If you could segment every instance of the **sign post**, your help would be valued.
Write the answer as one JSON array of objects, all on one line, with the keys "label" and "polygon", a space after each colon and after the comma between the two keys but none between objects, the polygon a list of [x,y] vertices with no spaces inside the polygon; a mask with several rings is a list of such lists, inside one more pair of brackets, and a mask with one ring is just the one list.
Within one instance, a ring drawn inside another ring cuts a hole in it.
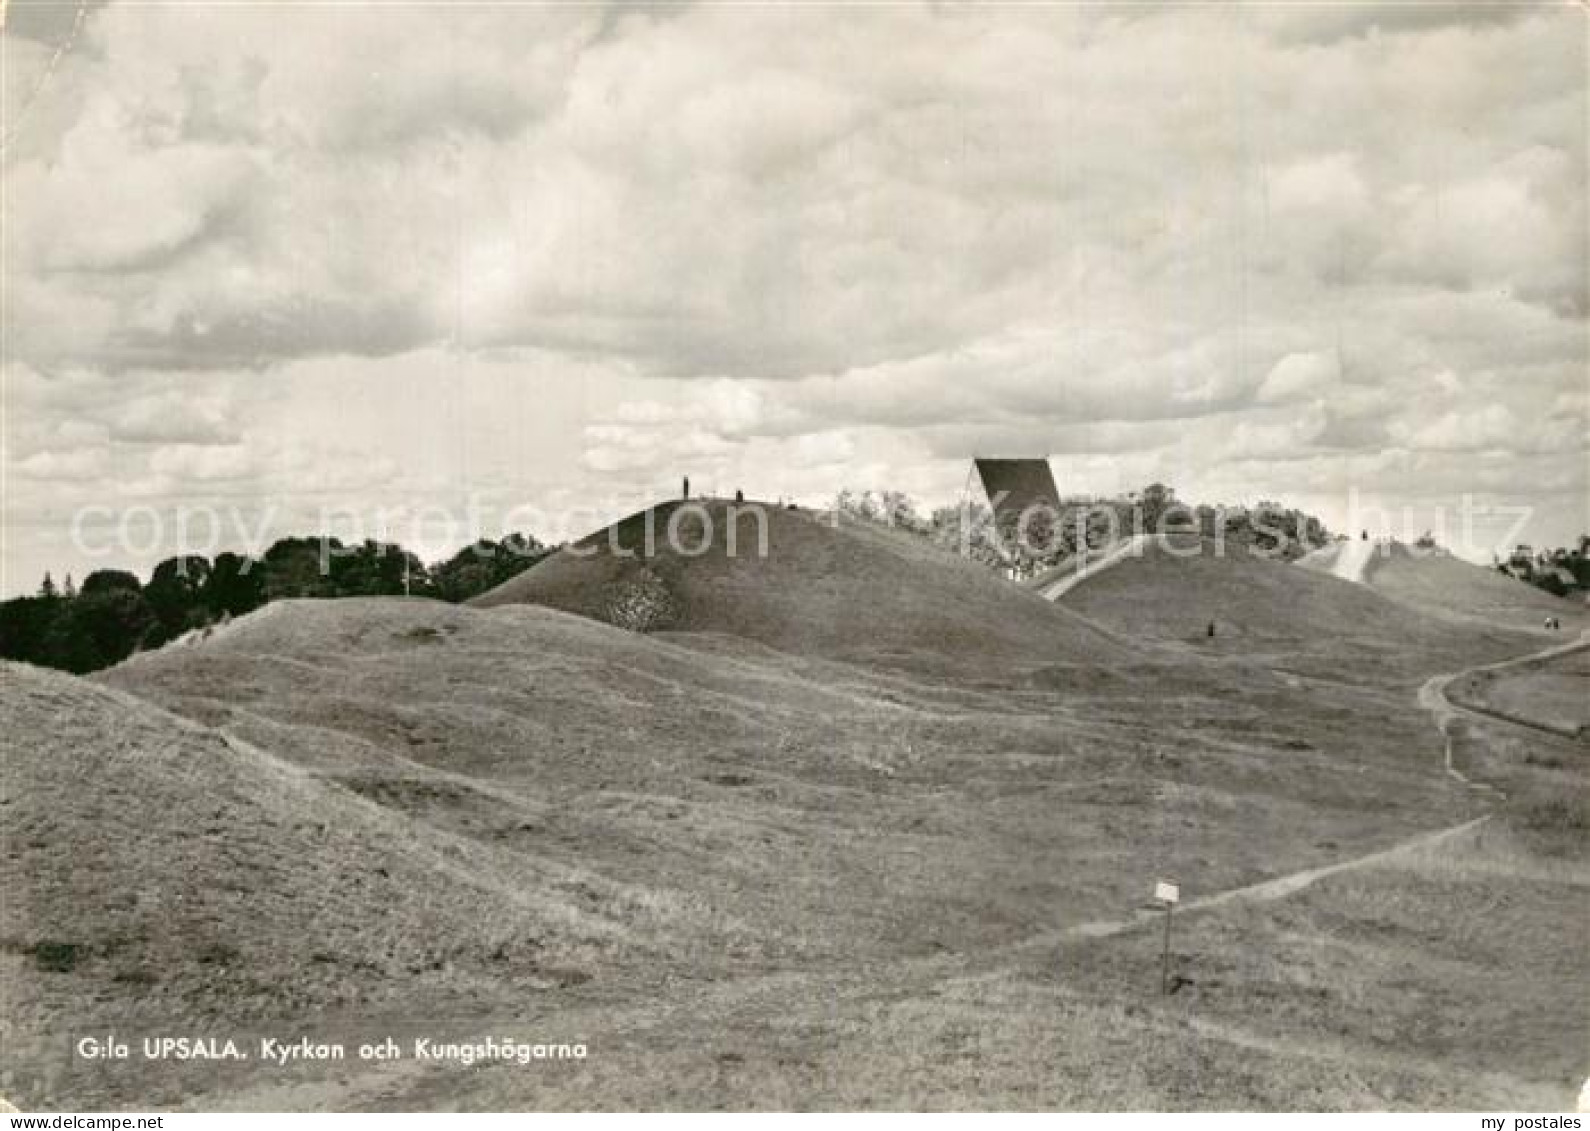
[{"label": "sign post", "polygon": [[1179,901],[1179,887],[1176,883],[1160,880],[1155,885],[1154,898],[1163,904],[1165,911],[1165,927],[1162,966],[1162,995],[1168,995],[1170,991],[1170,946],[1173,908]]}]

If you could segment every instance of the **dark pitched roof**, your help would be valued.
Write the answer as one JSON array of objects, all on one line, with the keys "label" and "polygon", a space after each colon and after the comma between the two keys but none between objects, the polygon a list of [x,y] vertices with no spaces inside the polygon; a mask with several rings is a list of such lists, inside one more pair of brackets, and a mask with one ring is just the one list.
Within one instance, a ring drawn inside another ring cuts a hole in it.
[{"label": "dark pitched roof", "polygon": [[996,523],[1000,526],[1015,522],[1020,514],[1028,508],[1040,504],[1050,507],[1058,507],[1059,496],[1048,461],[1042,458],[1008,459],[977,458],[974,462],[986,494],[993,509]]}]

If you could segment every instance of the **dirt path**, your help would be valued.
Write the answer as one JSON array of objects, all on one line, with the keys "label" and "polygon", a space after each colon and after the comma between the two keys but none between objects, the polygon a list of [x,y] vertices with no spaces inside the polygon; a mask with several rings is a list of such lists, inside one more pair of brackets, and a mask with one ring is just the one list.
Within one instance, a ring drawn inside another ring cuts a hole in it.
[{"label": "dirt path", "polygon": [[1380,540],[1350,539],[1327,544],[1300,558],[1296,564],[1353,583],[1367,585],[1369,567],[1378,549],[1386,548],[1388,544]]},{"label": "dirt path", "polygon": [[1333,564],[1332,572],[1337,578],[1359,584],[1365,584],[1368,568],[1379,543],[1361,539],[1357,541],[1348,541],[1340,544],[1340,550]]},{"label": "dirt path", "polygon": [[1446,695],[1446,689],[1453,681],[1474,673],[1496,671],[1552,659],[1590,648],[1590,630],[1576,640],[1524,656],[1433,677],[1425,681],[1418,691],[1418,703],[1433,714],[1444,739],[1444,765],[1447,775],[1473,789],[1488,791],[1504,798],[1506,794],[1495,786],[1469,779],[1454,763],[1454,738],[1451,725],[1456,721],[1466,718],[1542,731],[1560,736],[1560,732],[1506,715],[1452,702]]},{"label": "dirt path", "polygon": [[1151,541],[1164,538],[1160,535],[1137,534],[1128,537],[1113,546],[1101,557],[1090,562],[1084,559],[1076,571],[1041,590],[1040,595],[1052,602],[1056,601],[1076,585],[1109,569],[1130,557],[1139,556]]},{"label": "dirt path", "polygon": [[[1239,902],[1268,902],[1288,897],[1326,878],[1361,869],[1377,866],[1461,836],[1483,825],[1492,818],[1487,814],[1461,824],[1420,834],[1371,853],[1330,864],[1302,870],[1247,885],[1210,894],[1180,904],[1177,911],[1182,915],[1200,912]],[[1156,927],[1164,921],[1160,908],[1142,907],[1126,919],[1086,922],[1024,941],[998,953],[1017,953],[1046,948],[1060,942],[1078,938],[1095,939],[1113,937],[1139,928]]]},{"label": "dirt path", "polygon": [[[682,1000],[644,1000],[616,1009],[611,1004],[576,1006],[541,1017],[529,1040],[550,1032],[575,1033],[600,1048],[604,1036],[620,1032],[631,1040],[650,1032],[674,1035],[710,1020],[723,1027],[736,1017],[764,1016],[772,1012],[797,1012],[812,1001],[818,987],[827,1017],[846,1007],[864,1009],[866,1002],[931,991],[950,980],[998,975],[1066,941],[1104,939],[1141,929],[1157,929],[1163,913],[1145,905],[1118,919],[1087,921],[1045,931],[974,956],[955,954],[903,960],[888,966],[822,972],[798,971],[755,975],[697,987]],[[410,1106],[442,1096],[455,1098],[456,1068],[409,1060],[332,1080],[266,1081],[226,1097],[196,1096],[199,1106],[223,1102],[230,1108],[283,1107]],[[1269,902],[1287,898],[1329,877],[1380,866],[1465,836],[1493,818],[1489,813],[1451,827],[1429,830],[1368,853],[1197,897],[1179,905],[1181,915],[1201,913],[1244,902]],[[1470,711],[1445,699],[1444,686],[1467,672],[1432,677],[1420,689],[1417,702],[1431,712],[1447,739],[1447,773],[1478,790],[1492,788],[1468,780],[1451,765],[1450,721]],[[1229,1026],[1200,1021],[1191,1027],[1199,1037],[1263,1049],[1338,1060],[1347,1055],[1336,1049],[1326,1054]],[[1590,637],[1488,667],[1502,667],[1534,661],[1590,646]],[[1125,558],[1130,546],[1117,548],[1106,562],[1096,563],[1087,577]],[[499,1036],[515,1036],[511,1024]]]},{"label": "dirt path", "polygon": [[[1380,849],[1331,864],[1317,866],[1195,898],[1180,905],[1182,914],[1201,912],[1240,902],[1269,902],[1291,896],[1324,879],[1349,872],[1379,866],[1459,838],[1491,821],[1493,815],[1488,813],[1457,825],[1422,832]],[[1590,647],[1590,631],[1579,640],[1494,664],[1431,678],[1418,692],[1418,703],[1432,712],[1446,739],[1446,771],[1468,786],[1501,794],[1494,787],[1470,781],[1451,765],[1451,739],[1447,732],[1450,719],[1469,711],[1446,700],[1443,690],[1448,682],[1474,671],[1535,662]],[[988,952],[991,956],[1008,958],[1043,949],[1067,940],[1105,938],[1160,924],[1163,915],[1159,908],[1141,907],[1125,918],[1084,922],[1042,933]],[[922,963],[942,968],[946,960],[936,959]],[[922,969],[910,963],[902,963],[903,968]],[[1124,559],[1124,550],[1114,561]]]}]

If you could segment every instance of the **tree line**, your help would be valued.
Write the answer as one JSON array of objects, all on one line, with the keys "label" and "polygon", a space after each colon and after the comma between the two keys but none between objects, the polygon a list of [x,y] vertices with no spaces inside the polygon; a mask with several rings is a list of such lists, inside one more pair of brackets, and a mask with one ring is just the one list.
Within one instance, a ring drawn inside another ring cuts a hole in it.
[{"label": "tree line", "polygon": [[277,541],[258,558],[223,551],[212,560],[200,555],[177,555],[157,564],[146,583],[130,571],[115,569],[95,570],[76,585],[69,574],[59,586],[47,572],[36,594],[0,602],[0,656],[81,674],[116,664],[136,651],[157,647],[190,632],[231,619],[279,599],[411,595],[459,603],[499,585],[553,552],[533,537],[515,533],[496,541],[482,540],[459,551],[447,560],[428,566],[400,546],[368,540],[351,546],[331,537],[289,537]]},{"label": "tree line", "polygon": [[1498,570],[1559,597],[1573,597],[1590,591],[1590,535],[1581,535],[1575,547],[1560,547],[1538,551],[1528,544],[1519,544],[1506,560],[1497,560]]},{"label": "tree line", "polygon": [[1286,562],[1326,544],[1332,536],[1321,519],[1273,500],[1239,506],[1184,503],[1168,485],[1156,483],[1118,497],[1076,496],[1061,499],[1053,508],[1038,508],[1025,520],[1023,529],[1000,529],[990,508],[981,503],[943,506],[924,513],[904,492],[843,489],[832,503],[837,515],[886,525],[914,533],[999,571],[1026,576],[1058,564],[1079,552],[1105,549],[1113,540],[1136,533],[1196,532],[1208,539],[1219,538],[1227,547],[1251,550]]},{"label": "tree line", "polygon": [[[278,540],[258,558],[226,552],[212,558],[183,554],[158,563],[146,582],[120,568],[93,571],[77,586],[69,576],[59,586],[47,573],[37,593],[0,603],[0,656],[82,674],[115,664],[137,651],[155,647],[281,599],[411,595],[458,603],[494,588],[554,551],[533,537],[518,533],[465,546],[447,560],[429,565],[398,545],[369,540],[351,545],[330,537],[291,537]],[[1079,497],[1062,500],[1052,514],[1039,515],[1022,534],[996,528],[991,510],[980,504],[940,507],[924,514],[904,492],[843,490],[833,504],[835,514],[905,529],[1003,573],[1028,574],[1057,563],[1081,549],[1096,550],[1125,534],[1171,528],[1193,530],[1290,561],[1327,541],[1330,535],[1318,518],[1268,501],[1251,508],[1185,504],[1169,486],[1157,483],[1119,498]]]}]

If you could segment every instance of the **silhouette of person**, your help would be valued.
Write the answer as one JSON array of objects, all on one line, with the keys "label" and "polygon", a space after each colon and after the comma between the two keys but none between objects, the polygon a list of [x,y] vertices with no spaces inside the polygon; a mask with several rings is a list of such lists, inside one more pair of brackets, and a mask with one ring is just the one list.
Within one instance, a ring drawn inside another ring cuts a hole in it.
[{"label": "silhouette of person", "polygon": [[682,494],[683,499],[688,500],[690,496],[690,484],[689,477],[685,476],[683,479]]},{"label": "silhouette of person", "polygon": [[735,500],[738,503],[744,501],[744,497],[743,490],[736,489]]},{"label": "silhouette of person", "polygon": [[1207,636],[1212,639],[1216,634],[1216,626],[1215,622],[1211,620],[1207,626]]}]

